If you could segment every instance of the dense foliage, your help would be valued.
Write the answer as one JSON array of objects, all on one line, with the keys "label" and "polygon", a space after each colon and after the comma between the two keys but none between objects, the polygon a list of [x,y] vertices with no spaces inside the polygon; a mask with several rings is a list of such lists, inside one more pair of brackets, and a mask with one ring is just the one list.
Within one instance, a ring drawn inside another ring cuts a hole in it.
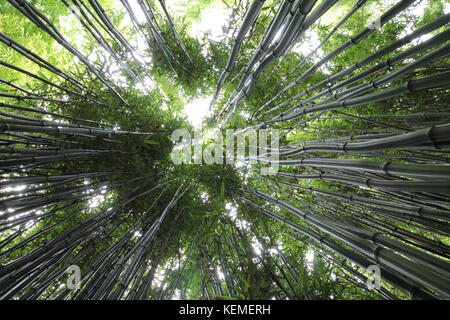
[{"label": "dense foliage", "polygon": [[[420,0],[222,0],[173,1],[153,0],[0,0],[0,299],[440,299],[450,298],[449,237],[450,152],[449,67],[450,15],[448,1]],[[184,128],[194,136],[195,129],[184,112],[186,105],[208,100],[210,107],[204,120],[203,149],[211,139],[211,129],[279,129],[279,172],[265,175],[265,156],[276,149],[259,150],[256,164],[248,158],[234,164],[176,164],[172,160],[174,130]],[[215,10],[226,16],[220,36],[192,31]],[[382,285],[374,288],[367,285],[373,278],[369,266],[379,267]],[[67,269],[75,265],[80,268],[81,283],[72,289],[73,276]]]}]

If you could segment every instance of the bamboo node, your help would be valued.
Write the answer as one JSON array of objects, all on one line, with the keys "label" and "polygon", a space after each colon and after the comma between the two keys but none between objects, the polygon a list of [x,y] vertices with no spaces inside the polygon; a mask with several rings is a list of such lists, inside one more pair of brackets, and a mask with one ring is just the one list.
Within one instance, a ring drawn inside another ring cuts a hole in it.
[{"label": "bamboo node", "polygon": [[342,146],[342,151],[343,149],[344,153],[348,153],[347,148],[347,146],[348,142],[344,142]]},{"label": "bamboo node", "polygon": [[386,174],[389,174],[388,170],[388,166],[392,163],[389,161],[388,161],[384,163],[382,167],[382,171]]},{"label": "bamboo node", "polygon": [[384,249],[380,246],[376,246],[374,249],[373,253],[374,259],[375,259],[378,264],[379,262],[379,253],[381,249]]}]

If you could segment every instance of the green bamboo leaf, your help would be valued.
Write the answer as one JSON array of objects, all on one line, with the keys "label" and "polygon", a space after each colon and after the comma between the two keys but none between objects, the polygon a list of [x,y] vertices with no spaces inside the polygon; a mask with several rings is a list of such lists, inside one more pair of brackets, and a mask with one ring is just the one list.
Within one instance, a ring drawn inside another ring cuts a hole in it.
[{"label": "green bamboo leaf", "polygon": [[222,180],[220,194],[220,199],[223,200],[224,200],[225,196],[225,182],[226,181]]},{"label": "green bamboo leaf", "polygon": [[240,300],[236,297],[224,296],[218,295],[220,296],[216,296],[217,299],[222,300]]},{"label": "green bamboo leaf", "polygon": [[145,142],[146,144],[155,145],[159,145],[160,143],[156,141],[150,140],[146,140]]}]

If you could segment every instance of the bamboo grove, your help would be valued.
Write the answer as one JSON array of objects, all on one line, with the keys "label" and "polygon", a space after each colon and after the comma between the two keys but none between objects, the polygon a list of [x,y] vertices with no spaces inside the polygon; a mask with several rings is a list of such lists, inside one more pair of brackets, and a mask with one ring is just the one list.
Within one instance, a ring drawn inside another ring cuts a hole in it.
[{"label": "bamboo grove", "polygon": [[[176,6],[163,0],[0,0],[0,299],[278,299],[301,300],[328,299],[450,299],[450,197],[449,21],[447,1],[407,0],[393,1],[371,0],[246,0],[202,1],[184,7],[184,18],[177,14]],[[169,157],[173,147],[172,132],[179,128],[195,130],[182,114],[184,105],[201,97],[209,97],[209,113],[203,124],[208,128],[234,129],[244,133],[254,129],[279,129],[279,150],[268,148],[238,165],[206,164],[174,164]],[[229,16],[220,39],[197,38],[187,31],[205,9],[218,4]],[[277,152],[279,171],[267,175],[265,156]],[[373,278],[367,268],[375,265],[380,269],[381,286],[366,285]],[[68,286],[71,266],[80,267],[80,280],[75,287]]]}]

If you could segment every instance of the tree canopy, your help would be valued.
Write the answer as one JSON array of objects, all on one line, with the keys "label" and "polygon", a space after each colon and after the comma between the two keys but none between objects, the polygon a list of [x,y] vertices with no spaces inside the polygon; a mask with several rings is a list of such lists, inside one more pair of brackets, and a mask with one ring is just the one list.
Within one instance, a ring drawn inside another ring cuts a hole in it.
[{"label": "tree canopy", "polygon": [[[0,0],[0,299],[279,299],[283,300],[348,299],[450,299],[450,213],[449,2],[442,0],[176,0]],[[231,139],[254,130],[267,129],[269,144],[234,162],[208,163],[175,163],[173,132],[184,128],[193,138],[201,130],[200,140],[188,147],[205,152],[215,143],[226,149],[227,140],[214,141],[212,131],[235,131]],[[193,124],[187,106],[191,105],[198,118],[204,109],[201,128]],[[276,156],[274,172],[268,172],[268,156]],[[79,279],[70,271],[79,267]]]}]

